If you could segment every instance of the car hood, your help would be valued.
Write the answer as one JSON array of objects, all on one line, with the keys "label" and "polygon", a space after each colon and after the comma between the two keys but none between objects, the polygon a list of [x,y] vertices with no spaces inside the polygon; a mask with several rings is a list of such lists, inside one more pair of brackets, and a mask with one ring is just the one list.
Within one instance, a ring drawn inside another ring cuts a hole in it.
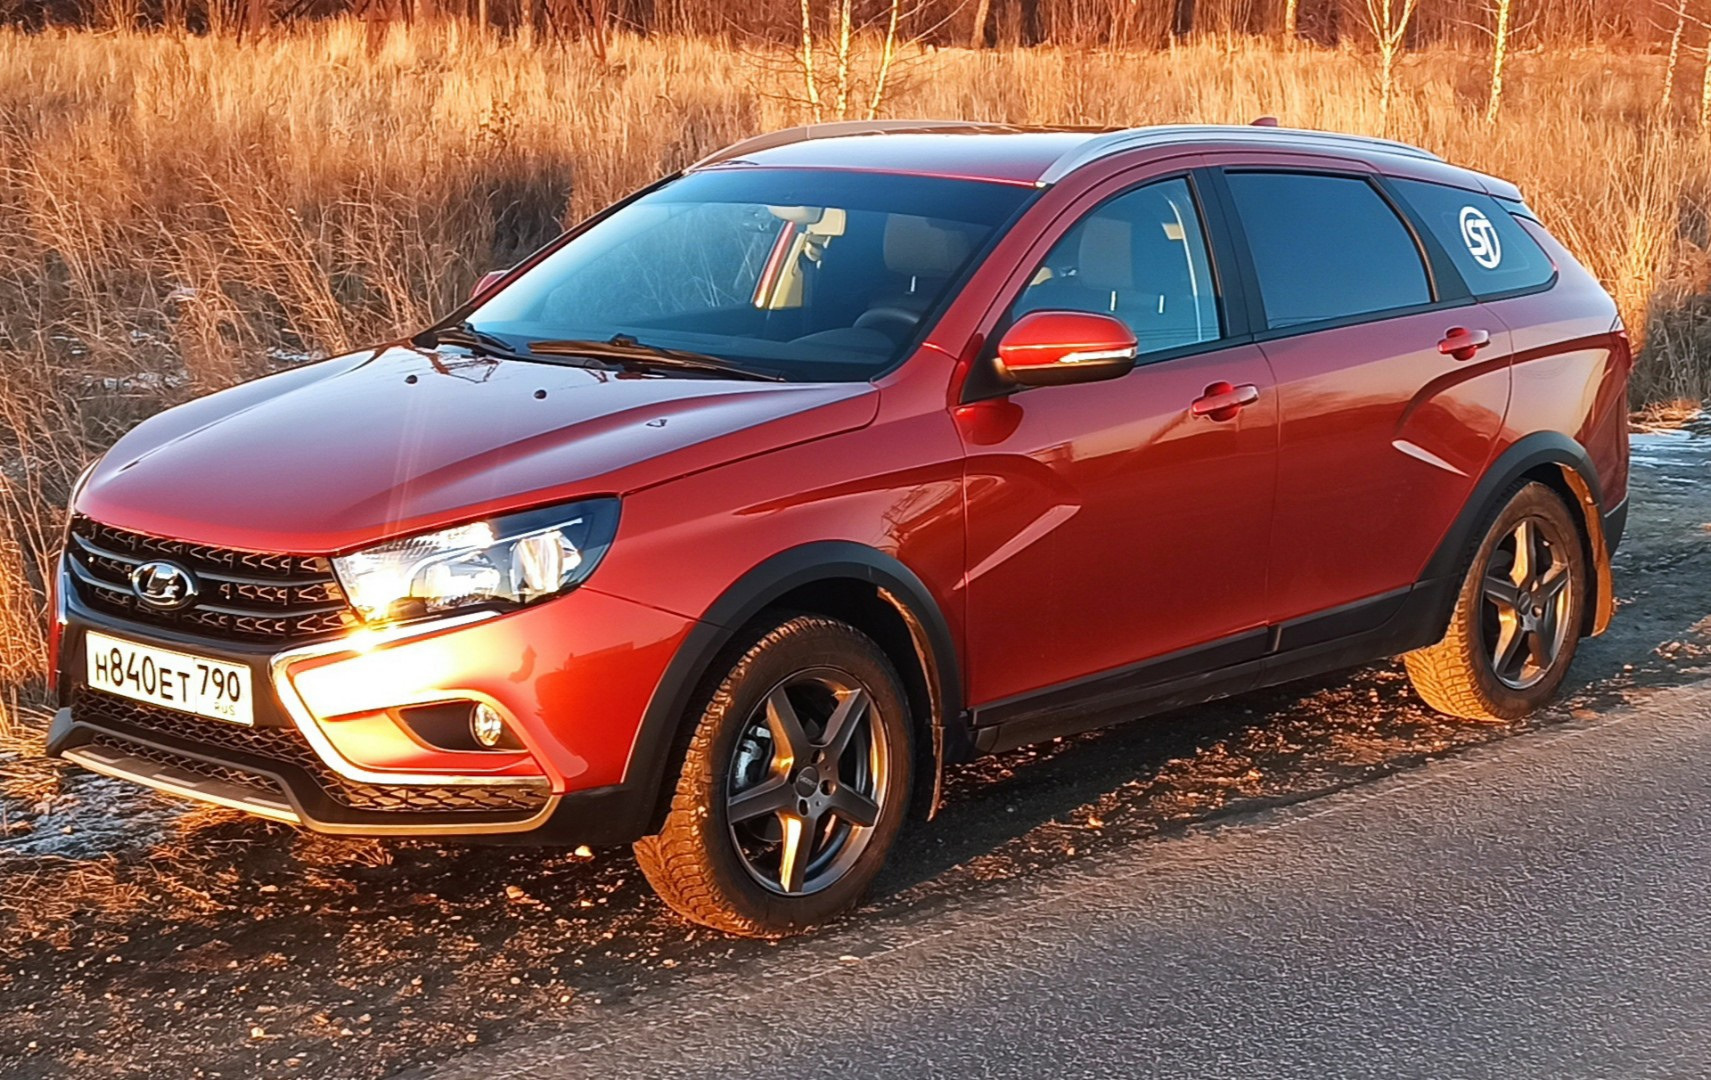
[{"label": "car hood", "polygon": [[878,391],[869,383],[773,383],[604,372],[545,363],[502,361],[394,348],[322,362],[252,382],[161,413],[124,436],[95,469],[77,500],[76,511],[115,527],[239,550],[328,554],[493,513],[595,494],[621,494],[757,454],[864,426],[877,412]]}]

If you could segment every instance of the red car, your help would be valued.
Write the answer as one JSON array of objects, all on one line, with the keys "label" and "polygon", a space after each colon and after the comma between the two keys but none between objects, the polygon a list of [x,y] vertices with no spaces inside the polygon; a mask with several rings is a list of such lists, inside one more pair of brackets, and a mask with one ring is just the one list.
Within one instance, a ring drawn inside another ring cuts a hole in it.
[{"label": "red car", "polygon": [[1520,717],[1554,696],[1583,635],[1600,633],[1613,611],[1609,561],[1625,522],[1627,338],[1612,300],[1505,184],[1396,142],[1271,127],[1166,127],[1098,133],[947,123],[858,123],[786,131],[734,145],[579,225],[413,339],[275,374],[160,414],[125,436],[77,486],[57,595],[55,752],[94,770],[326,832],[630,843],[659,895],[687,917],[741,934],[788,934],[856,903],[911,813],[932,810],[947,762],[1400,653],[1424,700],[1462,717]]}]

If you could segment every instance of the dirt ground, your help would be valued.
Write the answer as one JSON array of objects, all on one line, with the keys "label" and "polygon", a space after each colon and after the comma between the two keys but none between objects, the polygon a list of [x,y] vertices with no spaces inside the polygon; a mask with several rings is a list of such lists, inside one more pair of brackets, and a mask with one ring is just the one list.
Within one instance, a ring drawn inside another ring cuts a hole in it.
[{"label": "dirt ground", "polygon": [[[625,850],[551,850],[335,840],[176,802],[34,758],[0,758],[0,1062],[0,1076],[225,1076],[382,1077],[421,1068],[473,1046],[667,993],[701,973],[741,966],[790,945],[737,941],[684,925],[652,897]],[[1609,634],[1583,643],[1564,702],[1545,715],[1512,725],[1450,721],[1423,708],[1395,662],[1269,691],[981,761],[955,771],[941,817],[906,836],[866,913],[929,927],[937,911],[989,897],[1017,878],[1184,828],[1240,828],[1274,806],[1313,798],[1429,761],[1711,676],[1711,422],[1635,432],[1630,530],[1615,563],[1621,607]]]}]

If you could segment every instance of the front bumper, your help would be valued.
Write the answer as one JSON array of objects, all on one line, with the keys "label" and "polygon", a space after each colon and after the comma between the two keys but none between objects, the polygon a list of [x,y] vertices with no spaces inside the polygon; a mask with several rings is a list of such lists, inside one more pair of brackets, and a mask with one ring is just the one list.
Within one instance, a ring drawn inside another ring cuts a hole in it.
[{"label": "front bumper", "polygon": [[[586,590],[511,615],[449,620],[379,633],[361,631],[282,652],[205,640],[89,610],[70,589],[60,600],[61,709],[50,733],[49,750],[90,769],[168,792],[339,835],[530,835],[547,842],[622,843],[646,833],[658,778],[631,775],[630,758],[652,690],[691,624],[684,619]],[[257,701],[253,728],[204,718],[91,690],[84,683],[84,638],[90,629],[248,666]],[[451,751],[428,746],[397,719],[397,708],[436,701],[481,701],[501,708],[524,748],[514,753]]]}]

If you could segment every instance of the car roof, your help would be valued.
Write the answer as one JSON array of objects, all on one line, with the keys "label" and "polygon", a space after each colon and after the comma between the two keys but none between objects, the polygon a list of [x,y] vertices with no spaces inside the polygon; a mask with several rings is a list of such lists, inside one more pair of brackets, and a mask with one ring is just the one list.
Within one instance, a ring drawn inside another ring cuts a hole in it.
[{"label": "car roof", "polygon": [[1263,125],[1172,125],[1126,128],[1026,127],[990,123],[926,120],[876,120],[817,124],[769,133],[733,144],[691,166],[692,170],[739,164],[786,168],[853,169],[1046,186],[1113,154],[1157,148],[1260,149],[1329,154],[1382,166],[1384,162],[1443,168],[1440,157],[1404,143],[1364,136]]}]

